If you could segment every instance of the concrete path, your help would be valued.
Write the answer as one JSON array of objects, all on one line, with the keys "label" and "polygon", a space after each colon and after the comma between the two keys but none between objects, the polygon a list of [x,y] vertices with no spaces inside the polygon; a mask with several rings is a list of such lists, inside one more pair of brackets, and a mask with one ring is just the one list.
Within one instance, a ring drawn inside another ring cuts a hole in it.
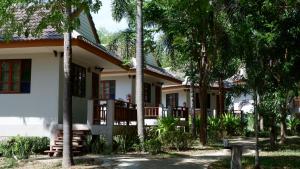
[{"label": "concrete path", "polygon": [[230,151],[222,150],[217,151],[213,150],[208,150],[210,151],[193,152],[193,154],[187,154],[181,153],[173,157],[163,158],[157,158],[145,155],[123,155],[110,157],[104,156],[102,158],[103,163],[102,163],[101,167],[105,168],[124,169],[199,169],[203,169],[207,168],[209,164],[222,158],[230,155]]}]

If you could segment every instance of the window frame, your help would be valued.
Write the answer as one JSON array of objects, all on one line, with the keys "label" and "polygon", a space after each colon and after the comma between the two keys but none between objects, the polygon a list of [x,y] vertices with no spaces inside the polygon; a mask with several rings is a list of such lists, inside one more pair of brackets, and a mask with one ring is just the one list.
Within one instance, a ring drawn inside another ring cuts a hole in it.
[{"label": "window frame", "polygon": [[[86,96],[86,87],[87,73],[86,68],[80,65],[73,63],[72,62],[71,75],[71,86],[72,96],[76,97],[85,98]],[[80,76],[82,77],[79,77]],[[84,79],[81,79],[82,78]]]},{"label": "window frame", "polygon": [[[99,93],[99,97],[100,99],[109,100],[114,100],[116,97],[116,80],[100,80],[99,91],[100,95]],[[108,87],[109,94],[105,93],[105,87]],[[111,93],[112,89],[112,83],[113,85],[113,93]],[[108,96],[110,97],[107,97]]]},{"label": "window frame", "polygon": [[[166,95],[166,107],[170,107],[168,106],[174,107],[178,107],[179,103],[178,104],[179,100],[179,93],[169,93],[167,94]],[[170,102],[175,102],[175,105],[171,105],[173,104]],[[168,101],[171,97],[172,99],[172,101]]]},{"label": "window frame", "polygon": [[[2,70],[3,72],[2,65],[3,63],[7,62],[9,66],[9,71],[8,69],[9,75],[8,79],[9,78],[8,82],[4,82],[7,83],[8,84],[8,88],[10,88],[11,90],[2,90],[2,86],[0,89],[0,94],[30,94],[31,92],[31,79],[32,63],[32,59],[0,59],[0,86],[4,84],[2,81]],[[18,80],[16,81],[13,80],[13,65],[17,63],[18,64],[19,64],[18,76]],[[29,66],[29,78],[28,82],[23,80],[23,76],[26,70],[24,67],[26,65],[26,61]],[[22,83],[27,83],[25,82],[29,83],[29,89],[27,92],[22,91]],[[18,86],[18,90],[13,90],[12,87],[16,82]]]},{"label": "window frame", "polygon": [[144,90],[143,88],[144,92],[144,102],[147,103],[151,103],[152,102],[151,98],[152,88],[150,83],[146,83],[145,81],[144,86]]}]

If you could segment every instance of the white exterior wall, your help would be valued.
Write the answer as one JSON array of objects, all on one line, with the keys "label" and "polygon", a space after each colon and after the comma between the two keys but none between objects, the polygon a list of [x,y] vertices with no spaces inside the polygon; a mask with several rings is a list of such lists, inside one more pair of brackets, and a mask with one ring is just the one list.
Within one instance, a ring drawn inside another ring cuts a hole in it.
[{"label": "white exterior wall", "polygon": [[176,91],[171,91],[163,92],[162,95],[162,103],[165,107],[166,105],[166,96],[167,94],[178,93],[178,106],[183,106],[185,102],[188,107],[189,105],[189,97],[188,99],[189,95],[190,94],[186,94],[189,93],[183,90],[178,90]]},{"label": "white exterior wall", "polygon": [[[110,76],[101,77],[101,80],[115,80],[116,88],[116,95],[115,99],[119,100],[128,101],[126,97],[130,93],[133,100],[131,101],[135,102],[135,86],[136,80],[125,75],[122,76]],[[146,103],[150,106],[155,106],[155,102],[156,94],[155,96],[156,85],[152,85],[152,84],[156,84],[150,79],[145,79],[144,82],[147,83],[151,84],[151,103]]]},{"label": "white exterior wall", "polygon": [[252,97],[252,95],[248,94],[241,94],[241,95],[233,97],[233,106],[234,110],[241,110],[246,113],[253,113],[254,109],[253,105],[254,101]]},{"label": "white exterior wall", "polygon": [[126,95],[127,96],[129,94],[133,95],[132,90],[132,79],[131,79],[127,76],[112,76],[110,77],[101,77],[101,80],[115,80],[115,93],[116,91],[115,95],[115,99],[127,101]]},{"label": "white exterior wall", "polygon": [[[162,94],[162,103],[165,107],[166,105],[166,96],[167,94],[178,93],[178,106],[184,106],[184,103],[186,103],[186,106],[189,107],[190,105],[190,93],[189,91],[185,91],[182,89],[178,90],[168,91],[164,91]],[[210,95],[210,108],[208,110],[212,112],[216,111],[216,107],[217,107],[216,103],[216,99],[217,93],[212,91],[211,91],[207,93],[211,94]]]},{"label": "white exterior wall", "polygon": [[217,96],[216,92],[213,92],[212,91],[208,92],[210,95],[210,108],[207,110],[210,110],[212,114],[215,113],[216,113],[217,106],[216,103],[217,105],[216,100]]},{"label": "white exterior wall", "polygon": [[54,125],[58,123],[58,107],[59,63],[59,57],[54,57],[52,53],[37,53],[33,54],[12,55],[6,56],[0,54],[0,59],[32,59],[31,78],[31,91],[27,94],[0,94],[0,136],[14,136],[18,135],[27,136],[50,136]]}]

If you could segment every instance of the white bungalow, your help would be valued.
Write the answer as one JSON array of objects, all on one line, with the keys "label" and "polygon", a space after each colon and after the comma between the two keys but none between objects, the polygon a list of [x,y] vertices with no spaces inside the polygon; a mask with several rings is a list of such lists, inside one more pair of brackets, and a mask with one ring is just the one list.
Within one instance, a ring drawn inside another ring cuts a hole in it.
[{"label": "white bungalow", "polygon": [[[33,37],[21,37],[15,36],[11,42],[6,42],[2,40],[0,43],[0,108],[0,136],[4,137],[20,135],[27,136],[45,136],[50,137],[62,122],[62,117],[63,81],[64,76],[63,67],[63,37],[51,28],[47,28],[39,38]],[[109,52],[101,46],[91,15],[82,13],[80,16],[80,26],[77,30],[73,32],[72,42],[73,46],[73,65],[72,81],[73,123],[80,124],[87,124],[88,110],[88,101],[94,98],[98,98],[100,72],[116,72],[129,70],[122,63],[120,59]]]},{"label": "white bungalow", "polygon": [[[64,71],[63,68],[63,36],[51,28],[46,28],[40,37],[23,37],[15,36],[11,42],[5,42],[2,38],[0,45],[0,137],[7,137],[19,135],[24,136],[43,136],[51,138],[52,148],[60,153],[62,147],[55,144],[60,141],[58,134],[62,128]],[[103,134],[107,136],[109,144],[112,145],[112,140],[113,126],[116,120],[124,122],[132,121],[136,120],[136,111],[134,106],[135,76],[135,69],[128,66],[124,66],[122,60],[117,56],[106,50],[100,43],[91,15],[83,13],[80,16],[80,26],[72,35],[73,54],[72,73],[72,94],[73,130],[88,130],[95,135]],[[147,64],[145,70],[145,101],[148,106],[156,106],[161,104],[161,86],[163,83],[168,84],[179,84],[182,82],[169,74],[163,69],[154,64]],[[158,107],[148,112],[155,117],[158,115]],[[128,102],[116,102],[115,99],[120,99]],[[154,59],[146,57],[146,60]],[[39,21],[36,17],[34,21]]]},{"label": "white bungalow", "polygon": [[[183,84],[177,85],[164,85],[162,89],[162,101],[163,105],[174,107],[190,107],[190,85],[183,82]],[[214,84],[214,85],[210,86],[207,96],[207,107],[208,115],[210,116],[217,115],[220,111],[220,106],[224,106],[224,101],[220,96],[220,92],[219,87]],[[197,86],[195,86],[195,104],[196,112],[199,112],[200,110],[199,90]],[[229,89],[225,88],[225,91]]]}]

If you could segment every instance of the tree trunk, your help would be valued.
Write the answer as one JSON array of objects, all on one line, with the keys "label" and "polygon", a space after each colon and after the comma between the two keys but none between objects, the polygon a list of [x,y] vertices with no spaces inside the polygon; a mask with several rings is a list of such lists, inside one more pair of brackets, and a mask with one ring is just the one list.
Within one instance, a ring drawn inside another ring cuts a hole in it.
[{"label": "tree trunk", "polygon": [[208,95],[206,87],[200,86],[200,95],[199,93],[200,101],[200,142],[202,145],[206,145],[207,141],[207,93]]},{"label": "tree trunk", "polygon": [[137,114],[137,123],[138,133],[140,140],[143,146],[144,140],[144,89],[144,83],[144,75],[143,70],[144,66],[143,49],[143,29],[142,12],[143,0],[137,0],[137,10],[136,19],[137,27],[136,52],[136,94]]},{"label": "tree trunk", "polygon": [[287,114],[286,110],[288,109],[285,108],[283,109],[282,109],[280,121],[280,144],[284,144],[286,140],[286,134],[287,126],[286,122]]},{"label": "tree trunk", "polygon": [[224,87],[224,83],[222,79],[223,78],[219,78],[219,108],[220,108],[218,113],[217,111],[217,115],[218,117],[224,114],[225,112],[224,108],[225,109],[224,103],[225,101]]},{"label": "tree trunk", "polygon": [[208,77],[209,70],[209,66],[206,48],[206,35],[204,34],[202,34],[201,53],[200,57],[198,61],[199,73],[199,84],[200,110],[200,142],[202,145],[206,145],[207,141],[207,96],[208,92],[207,91],[207,87],[209,82]]},{"label": "tree trunk", "polygon": [[[72,144],[72,102],[71,83],[71,75],[70,77],[72,70],[71,71],[72,55],[72,49],[71,36],[71,32],[72,31],[68,30],[64,34],[64,86],[63,107],[63,154],[62,167],[65,168],[70,168],[73,163]],[[65,16],[69,21],[71,13],[71,8],[69,5],[67,8],[66,6]]]},{"label": "tree trunk", "polygon": [[271,148],[274,148],[276,144],[276,129],[275,118],[275,114],[272,113],[271,117],[270,118],[270,142]]},{"label": "tree trunk", "polygon": [[260,131],[264,131],[264,117],[260,112],[259,114],[259,129]]},{"label": "tree trunk", "polygon": [[190,89],[190,114],[192,117],[192,134],[195,139],[196,137],[196,123],[195,125],[196,121],[195,106],[195,91],[194,93],[195,87],[193,81],[194,80],[191,80]]},{"label": "tree trunk", "polygon": [[255,144],[256,142],[255,151],[255,169],[256,169],[260,168],[259,159],[259,149],[258,145],[259,141],[258,134],[258,113],[257,109],[259,102],[260,104],[259,97],[257,90],[255,90],[254,99],[254,104],[255,108],[254,106],[255,123],[254,122],[255,130]]}]

